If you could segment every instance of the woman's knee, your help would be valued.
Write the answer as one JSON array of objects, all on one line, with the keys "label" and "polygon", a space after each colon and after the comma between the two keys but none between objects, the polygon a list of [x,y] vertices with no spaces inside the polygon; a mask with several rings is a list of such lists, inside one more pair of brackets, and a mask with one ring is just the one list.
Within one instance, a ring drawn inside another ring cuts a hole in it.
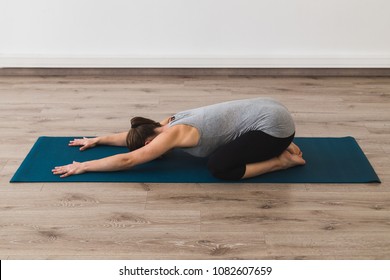
[{"label": "woman's knee", "polygon": [[245,173],[245,166],[241,166],[232,168],[227,167],[224,163],[219,161],[214,157],[210,157],[210,158],[207,165],[208,169],[213,176],[220,179],[227,180],[238,180],[242,178]]},{"label": "woman's knee", "polygon": [[207,163],[207,167],[211,174],[215,177],[219,178],[219,174],[224,171],[222,170],[221,167],[218,163],[214,156],[211,156],[208,161]]}]

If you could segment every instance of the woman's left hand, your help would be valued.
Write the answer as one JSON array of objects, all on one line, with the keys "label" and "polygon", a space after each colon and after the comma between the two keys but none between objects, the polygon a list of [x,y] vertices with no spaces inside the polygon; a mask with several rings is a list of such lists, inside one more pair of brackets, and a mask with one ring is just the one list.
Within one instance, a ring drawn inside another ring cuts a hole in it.
[{"label": "woman's left hand", "polygon": [[67,177],[72,175],[81,174],[85,172],[83,169],[82,163],[74,161],[72,162],[74,163],[66,165],[57,167],[51,170],[54,175],[61,175],[60,177],[62,178]]}]

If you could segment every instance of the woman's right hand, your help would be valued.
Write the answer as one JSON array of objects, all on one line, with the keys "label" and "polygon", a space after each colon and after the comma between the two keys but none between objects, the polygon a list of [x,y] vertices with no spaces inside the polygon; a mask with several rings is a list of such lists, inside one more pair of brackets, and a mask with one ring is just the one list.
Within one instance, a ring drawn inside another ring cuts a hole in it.
[{"label": "woman's right hand", "polygon": [[98,141],[98,138],[88,138],[84,137],[81,139],[76,139],[72,140],[69,142],[69,146],[81,146],[80,149],[80,151],[83,151],[87,149],[92,148],[96,146]]}]

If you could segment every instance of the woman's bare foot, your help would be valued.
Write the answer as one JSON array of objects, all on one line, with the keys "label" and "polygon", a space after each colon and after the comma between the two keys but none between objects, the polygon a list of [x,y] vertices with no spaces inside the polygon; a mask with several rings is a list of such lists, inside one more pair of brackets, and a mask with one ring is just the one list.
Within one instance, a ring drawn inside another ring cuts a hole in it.
[{"label": "woman's bare foot", "polygon": [[293,154],[287,149],[279,156],[278,157],[282,165],[282,168],[285,169],[293,167],[299,165],[303,165],[306,163],[304,159],[303,159],[301,155]]},{"label": "woman's bare foot", "polygon": [[301,158],[303,154],[299,147],[294,143],[292,141],[291,143],[287,149],[291,154],[300,156]]},{"label": "woman's bare foot", "polygon": [[291,153],[286,149],[281,155],[265,161],[252,163],[246,165],[246,170],[243,178],[249,178],[278,170],[290,168],[299,165],[305,165],[305,160],[301,156]]}]

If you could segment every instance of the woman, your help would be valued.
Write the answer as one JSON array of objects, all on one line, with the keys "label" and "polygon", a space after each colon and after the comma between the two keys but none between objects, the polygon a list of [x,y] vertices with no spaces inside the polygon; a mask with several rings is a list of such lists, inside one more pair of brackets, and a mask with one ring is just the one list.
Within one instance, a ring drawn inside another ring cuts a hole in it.
[{"label": "woman", "polygon": [[80,151],[99,145],[127,146],[131,152],[116,155],[96,160],[83,162],[75,162],[71,164],[53,168],[52,173],[64,177],[85,172],[125,170],[157,158],[174,148],[179,148],[197,157],[204,157],[209,156],[208,167],[211,173],[216,177],[228,180],[235,180],[253,177],[266,173],[305,164],[301,151],[292,141],[295,134],[295,128],[293,120],[287,109],[275,100],[262,98],[239,100],[221,103],[181,112],[162,121],[157,122],[137,116],[131,120],[131,129],[127,132],[102,137],[77,139],[70,141],[69,146],[81,146]]}]

